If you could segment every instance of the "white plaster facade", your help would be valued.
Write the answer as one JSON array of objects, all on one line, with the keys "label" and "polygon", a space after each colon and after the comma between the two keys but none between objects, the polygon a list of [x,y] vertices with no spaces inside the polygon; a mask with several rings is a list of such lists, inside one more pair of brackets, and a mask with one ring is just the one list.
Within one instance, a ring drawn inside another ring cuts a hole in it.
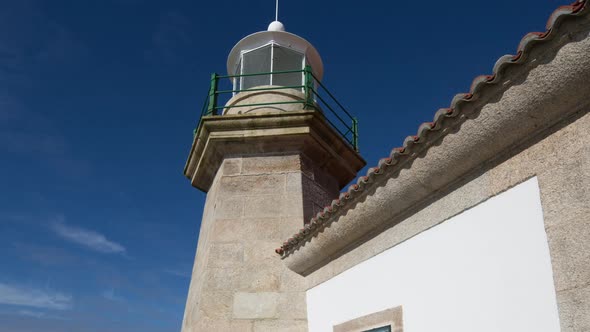
[{"label": "white plaster facade", "polygon": [[308,326],[310,332],[332,331],[334,326],[359,317],[390,308],[402,306],[404,331],[419,332],[520,332],[524,331],[547,332],[560,332],[552,269],[544,224],[537,178],[532,178],[527,181],[395,246],[308,290],[307,295]]}]

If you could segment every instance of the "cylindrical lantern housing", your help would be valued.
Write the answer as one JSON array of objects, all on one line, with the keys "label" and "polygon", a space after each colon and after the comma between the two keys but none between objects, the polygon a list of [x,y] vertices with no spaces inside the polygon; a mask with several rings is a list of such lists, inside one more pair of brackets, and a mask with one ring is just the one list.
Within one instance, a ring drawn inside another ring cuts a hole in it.
[{"label": "cylindrical lantern housing", "polygon": [[[302,71],[306,65],[310,65],[314,74],[319,81],[323,75],[323,65],[319,53],[308,41],[294,34],[285,32],[281,23],[276,22],[270,23],[269,30],[252,34],[244,38],[236,44],[229,54],[227,64],[228,75],[244,75],[298,70]],[[264,85],[289,86],[301,86],[304,82],[303,73],[290,73],[282,74],[278,73],[258,76],[241,76],[235,83],[238,91]]]},{"label": "cylindrical lantern housing", "polygon": [[[226,105],[224,114],[263,113],[281,111],[290,111],[301,109],[304,103],[297,104],[297,100],[304,101],[306,94],[306,76],[304,70],[308,65],[317,81],[321,80],[323,75],[323,63],[317,50],[306,40],[294,34],[286,32],[282,23],[275,21],[270,24],[268,30],[252,34],[239,41],[233,48],[228,57],[227,65],[228,75],[232,77],[234,96]],[[245,105],[265,103],[272,103],[273,107],[250,107]]]}]

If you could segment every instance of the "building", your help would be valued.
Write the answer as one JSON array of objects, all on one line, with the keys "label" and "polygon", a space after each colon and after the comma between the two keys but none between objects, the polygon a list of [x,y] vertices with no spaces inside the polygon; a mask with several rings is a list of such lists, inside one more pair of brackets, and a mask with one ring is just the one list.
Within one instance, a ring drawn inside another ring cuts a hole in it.
[{"label": "building", "polygon": [[[273,22],[267,31],[251,35],[239,42],[228,58],[228,73],[234,87],[220,91],[216,75],[184,172],[194,186],[208,193],[182,331],[424,331],[590,331],[590,133],[590,16],[586,0],[558,8],[549,19],[546,32],[525,35],[516,54],[499,58],[491,75],[476,77],[469,93],[456,95],[448,108],[439,109],[431,123],[424,123],[396,149],[341,194],[337,194],[365,164],[355,149],[355,120],[350,121],[351,140],[333,125],[324,99],[316,93],[321,86],[322,63],[315,49],[302,38],[285,32],[281,24]],[[224,106],[218,106],[217,96],[223,91],[234,94]]]}]

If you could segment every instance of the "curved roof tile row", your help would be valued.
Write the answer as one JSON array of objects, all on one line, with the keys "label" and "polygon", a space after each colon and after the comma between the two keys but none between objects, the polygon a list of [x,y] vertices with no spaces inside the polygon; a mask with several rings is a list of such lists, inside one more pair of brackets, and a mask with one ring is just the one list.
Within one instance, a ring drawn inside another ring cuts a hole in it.
[{"label": "curved roof tile row", "polygon": [[415,146],[426,141],[430,132],[440,130],[443,126],[443,119],[451,117],[455,117],[461,113],[460,104],[475,101],[486,87],[498,83],[503,79],[502,74],[506,67],[526,62],[530,50],[537,44],[552,39],[557,33],[557,29],[563,20],[572,16],[579,16],[588,12],[587,0],[579,0],[570,5],[557,8],[550,17],[547,23],[545,32],[532,32],[525,35],[518,46],[516,55],[504,55],[497,60],[493,68],[493,74],[477,76],[472,82],[469,93],[461,93],[454,96],[449,107],[440,109],[435,113],[433,121],[420,124],[416,135],[408,136],[404,141],[402,147],[394,148],[388,157],[381,159],[376,167],[369,168],[366,175],[358,178],[357,183],[350,185],[346,191],[340,194],[339,198],[334,200],[313,218],[305,227],[295,234],[274,251],[284,257],[302,242],[312,236],[317,230],[336,220],[336,213],[351,208],[349,202],[361,194],[374,183],[377,176],[384,174],[384,170],[399,163],[404,158],[408,158]]}]

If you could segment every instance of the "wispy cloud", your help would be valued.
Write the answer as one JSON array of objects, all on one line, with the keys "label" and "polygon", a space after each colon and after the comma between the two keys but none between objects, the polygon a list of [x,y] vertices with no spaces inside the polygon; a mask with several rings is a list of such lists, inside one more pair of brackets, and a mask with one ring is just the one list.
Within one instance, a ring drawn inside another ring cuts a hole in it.
[{"label": "wispy cloud", "polygon": [[36,86],[47,77],[53,77],[82,64],[89,53],[77,36],[75,31],[56,21],[45,13],[38,0],[20,0],[18,1],[0,1],[0,152],[3,156],[7,153],[30,158],[48,165],[61,175],[70,178],[82,178],[90,171],[91,165],[73,155],[71,148],[61,129],[55,125],[51,112],[47,112],[48,107],[39,106],[32,97],[32,87]]},{"label": "wispy cloud", "polygon": [[75,60],[86,54],[86,49],[75,35],[73,31],[46,15],[36,1],[20,0],[22,1],[0,2],[0,82],[9,78],[14,84],[14,80],[18,82],[27,81],[30,75],[41,66],[54,69],[58,63],[70,65]]},{"label": "wispy cloud", "polygon": [[72,307],[72,296],[56,292],[48,291],[30,288],[26,288],[0,283],[0,303],[3,304],[38,308],[64,310]]},{"label": "wispy cloud", "polygon": [[37,311],[25,310],[22,310],[18,311],[18,314],[22,316],[37,318],[44,318],[46,315],[46,313]]},{"label": "wispy cloud", "polygon": [[147,59],[156,63],[171,66],[176,66],[181,65],[185,68],[187,60],[189,63],[194,56],[191,50],[196,37],[192,34],[193,28],[190,20],[183,14],[179,11],[169,11],[161,15],[160,21],[155,31],[152,36],[152,44],[150,49],[146,51],[146,55]]},{"label": "wispy cloud", "polygon": [[126,254],[126,248],[120,244],[109,240],[102,234],[95,231],[73,226],[67,225],[62,220],[52,223],[52,230],[59,236],[66,240],[86,247],[97,252],[109,254]]},{"label": "wispy cloud", "polygon": [[122,297],[116,294],[114,289],[111,288],[111,289],[106,290],[100,295],[104,298],[110,301],[117,302],[123,302],[124,300]]},{"label": "wispy cloud", "polygon": [[25,259],[36,263],[42,266],[58,266],[79,264],[79,260],[76,255],[64,249],[51,246],[33,244],[29,243],[15,242],[13,246],[19,256]]},{"label": "wispy cloud", "polygon": [[0,154],[13,154],[28,157],[35,157],[35,160],[40,160],[48,164],[59,173],[69,177],[82,177],[90,172],[91,167],[87,162],[75,158],[71,152],[71,148],[65,137],[50,119],[42,113],[36,112],[28,108],[23,101],[8,95],[0,81]]},{"label": "wispy cloud", "polygon": [[61,320],[65,320],[65,318],[60,316],[49,314],[45,312],[30,310],[19,310],[16,314],[20,315],[21,316],[29,317],[39,319],[46,319]]},{"label": "wispy cloud", "polygon": [[179,277],[186,278],[190,278],[191,274],[191,272],[190,268],[185,268],[187,269],[164,269],[163,272],[167,274]]}]

